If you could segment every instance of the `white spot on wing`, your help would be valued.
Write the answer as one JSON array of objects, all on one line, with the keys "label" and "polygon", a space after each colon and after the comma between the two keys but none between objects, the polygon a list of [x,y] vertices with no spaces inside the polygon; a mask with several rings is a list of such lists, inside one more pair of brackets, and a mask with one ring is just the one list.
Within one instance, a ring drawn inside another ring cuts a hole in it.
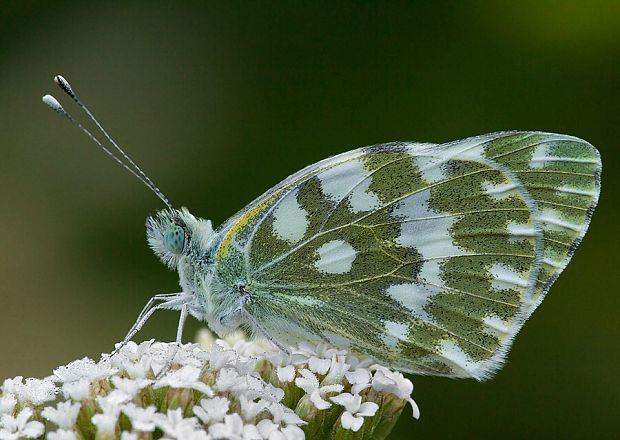
[{"label": "white spot on wing", "polygon": [[408,325],[391,321],[385,321],[384,323],[386,334],[384,334],[382,339],[389,347],[394,348],[398,344],[399,340],[406,339],[409,332]]},{"label": "white spot on wing", "polygon": [[371,179],[366,179],[369,174],[361,160],[351,160],[343,163],[320,173],[317,176],[320,181],[322,192],[333,202],[339,202],[350,193],[349,200],[353,213],[366,212],[377,208],[381,205],[377,196],[373,193],[368,191]]},{"label": "white spot on wing", "polygon": [[539,169],[545,167],[545,162],[549,161],[548,150],[548,146],[545,142],[540,144],[538,144],[533,153],[529,166],[533,169]]},{"label": "white spot on wing", "polygon": [[414,283],[406,283],[404,284],[397,284],[389,286],[386,291],[386,294],[410,311],[415,317],[427,321],[432,321],[432,319],[427,313],[424,308],[435,294],[439,293],[440,291],[434,288]]},{"label": "white spot on wing", "polygon": [[[477,368],[477,363],[470,358],[457,344],[452,341],[442,341],[440,351],[442,357],[445,358],[448,363],[452,364],[454,370],[457,375],[461,375],[465,377],[474,376]],[[462,372],[467,373],[463,375]]]},{"label": "white spot on wing", "polygon": [[319,257],[315,264],[317,270],[324,273],[335,274],[341,274],[349,272],[352,268],[352,264],[356,257],[356,251],[351,245],[343,240],[333,240],[323,244],[317,250]]},{"label": "white spot on wing", "polygon": [[464,255],[463,251],[455,245],[449,231],[452,226],[459,218],[458,216],[447,216],[440,214],[429,208],[428,203],[430,195],[430,189],[425,189],[402,200],[392,212],[392,216],[404,222],[401,226],[401,235],[395,240],[399,245],[414,248],[421,253],[423,259],[431,258]]},{"label": "white spot on wing", "polygon": [[355,213],[371,211],[371,210],[379,208],[381,204],[377,196],[373,193],[368,191],[371,181],[370,177],[368,179],[358,185],[351,193],[349,201],[353,212]]},{"label": "white spot on wing", "polygon": [[558,193],[565,195],[568,194],[573,194],[593,197],[594,196],[596,195],[596,191],[592,190],[584,190],[571,187],[564,185],[566,186],[562,186],[557,189]]},{"label": "white spot on wing", "polygon": [[467,140],[457,142],[450,146],[451,147],[446,149],[441,153],[445,161],[453,158],[466,159],[477,161],[484,158],[484,152],[483,143],[491,139],[472,138]]},{"label": "white spot on wing", "polygon": [[509,324],[505,322],[499,317],[495,315],[491,315],[484,318],[483,321],[485,325],[484,332],[492,336],[498,337],[500,340],[511,332],[511,328]]},{"label": "white spot on wing", "polygon": [[283,198],[273,212],[274,221],[272,225],[275,235],[283,240],[293,243],[299,242],[303,237],[307,230],[309,223],[308,214],[299,204],[297,200],[297,189]]},{"label": "white spot on wing", "polygon": [[575,224],[567,221],[561,218],[559,214],[555,210],[549,209],[544,209],[541,214],[540,221],[545,223],[548,225],[555,226],[560,228],[565,228],[570,229],[574,231],[579,232],[583,229],[583,224]]},{"label": "white spot on wing", "polygon": [[448,178],[447,174],[442,170],[441,166],[444,162],[434,157],[420,157],[415,158],[416,165],[420,172],[423,179],[430,183],[434,183],[442,181]]},{"label": "white spot on wing", "polygon": [[424,281],[438,287],[444,286],[444,282],[441,277],[442,267],[441,269],[442,260],[429,260],[424,262],[418,276]]},{"label": "white spot on wing", "polygon": [[493,278],[492,287],[497,290],[515,289],[515,287],[526,288],[528,285],[528,279],[522,277],[520,274],[510,267],[501,263],[496,263],[488,270]]},{"label": "white spot on wing", "polygon": [[419,191],[401,200],[392,212],[392,216],[400,220],[406,221],[411,220],[418,220],[437,216],[437,213],[428,206],[430,195],[430,187]]},{"label": "white spot on wing", "polygon": [[482,188],[484,192],[492,198],[496,200],[504,200],[515,194],[518,195],[519,193],[515,190],[518,188],[517,185],[512,182],[505,183],[501,184],[495,184],[491,182],[485,181],[482,184]]},{"label": "white spot on wing", "polygon": [[530,238],[534,238],[538,236],[538,232],[534,226],[529,224],[522,224],[514,222],[510,222],[507,226],[507,231],[509,235],[509,241],[513,242]]},{"label": "white spot on wing", "polygon": [[522,224],[514,222],[510,222],[507,226],[507,230],[510,235],[520,236],[525,237],[536,237],[537,235],[536,229],[533,225],[527,224]]},{"label": "white spot on wing", "polygon": [[544,263],[558,269],[562,269],[564,267],[564,263],[561,261],[556,261],[550,258],[545,258],[543,259],[543,263]]},{"label": "white spot on wing", "polygon": [[318,174],[317,176],[320,181],[322,191],[331,201],[338,202],[359,182],[368,175],[364,168],[363,163],[359,160],[352,160],[337,165]]}]

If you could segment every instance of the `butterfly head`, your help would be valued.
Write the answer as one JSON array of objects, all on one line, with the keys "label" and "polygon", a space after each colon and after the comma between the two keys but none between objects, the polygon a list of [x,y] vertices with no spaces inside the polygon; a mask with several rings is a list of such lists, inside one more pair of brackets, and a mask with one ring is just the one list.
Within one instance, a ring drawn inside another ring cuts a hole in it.
[{"label": "butterfly head", "polygon": [[206,250],[213,236],[213,229],[210,221],[194,217],[186,208],[179,209],[163,209],[147,219],[147,237],[149,245],[160,259],[171,268],[176,268],[182,257],[201,251]]}]

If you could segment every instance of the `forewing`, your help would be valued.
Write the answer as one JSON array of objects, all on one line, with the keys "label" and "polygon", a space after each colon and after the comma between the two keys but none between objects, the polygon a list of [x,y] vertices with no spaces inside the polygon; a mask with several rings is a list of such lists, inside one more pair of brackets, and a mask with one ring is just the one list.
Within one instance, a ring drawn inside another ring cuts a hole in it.
[{"label": "forewing", "polygon": [[334,158],[292,178],[246,212],[247,221],[237,221],[228,231],[228,251],[221,255],[236,256],[253,293],[252,313],[276,338],[291,342],[300,336],[329,342],[373,357],[399,369],[412,372],[483,379],[499,368],[513,337],[565,265],[585,231],[598,194],[600,163],[595,149],[581,140],[559,135],[514,132],[494,134],[443,145],[391,144],[365,148]]}]

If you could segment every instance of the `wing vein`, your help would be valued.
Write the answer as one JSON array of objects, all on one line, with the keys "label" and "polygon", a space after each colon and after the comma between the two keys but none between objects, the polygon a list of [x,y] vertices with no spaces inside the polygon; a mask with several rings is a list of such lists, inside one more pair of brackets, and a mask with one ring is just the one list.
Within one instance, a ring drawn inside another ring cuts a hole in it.
[{"label": "wing vein", "polygon": [[525,208],[499,208],[497,209],[486,209],[482,210],[466,211],[454,213],[450,213],[442,215],[431,216],[425,217],[418,217],[414,218],[410,217],[402,220],[395,220],[390,222],[386,222],[369,225],[371,227],[385,226],[395,224],[400,224],[418,221],[431,220],[454,217],[490,212],[515,212],[519,211],[526,212],[530,212],[530,210]]},{"label": "wing vein", "polygon": [[336,210],[347,198],[356,188],[379,171],[392,164],[401,161],[405,159],[412,159],[412,156],[404,156],[396,159],[382,165],[378,168],[372,171],[366,176],[355,183],[351,189],[346,192],[343,196],[328,212],[318,231],[319,232],[323,231],[324,228]]},{"label": "wing vein", "polygon": [[259,273],[283,260],[310,242],[323,235],[351,226],[356,225],[361,221],[373,214],[379,211],[389,207],[402,200],[413,195],[430,188],[436,187],[443,184],[469,176],[485,172],[490,170],[490,168],[486,168],[477,170],[437,182],[396,198],[383,206],[364,215],[352,222],[335,227],[318,233],[294,246],[286,252],[275,258],[271,261],[254,270],[253,274]]}]

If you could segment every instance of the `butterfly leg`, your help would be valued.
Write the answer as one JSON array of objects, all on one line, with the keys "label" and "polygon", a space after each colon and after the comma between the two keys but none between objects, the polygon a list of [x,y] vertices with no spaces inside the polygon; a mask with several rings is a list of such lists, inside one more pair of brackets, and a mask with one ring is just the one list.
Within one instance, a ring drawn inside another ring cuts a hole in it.
[{"label": "butterfly leg", "polygon": [[125,337],[123,341],[128,341],[139,330],[146,321],[159,306],[154,306],[154,303],[158,301],[164,301],[160,305],[162,309],[168,308],[175,308],[174,305],[180,297],[185,295],[182,293],[175,293],[171,294],[159,294],[152,297],[146,305]]},{"label": "butterfly leg", "polygon": [[181,308],[180,317],[178,326],[177,330],[176,341],[173,353],[169,358],[164,367],[157,375],[157,379],[162,377],[169,371],[180,348],[182,344],[182,334],[185,322],[188,315],[188,305],[184,304]]},{"label": "butterfly leg", "polygon": [[[109,356],[112,356],[118,353],[133,337],[137,333],[156,310],[169,309],[178,309],[187,304],[189,297],[189,295],[182,293],[176,294],[168,294],[156,295],[150,299],[136,321],[123,340]],[[156,301],[163,301],[161,304],[153,305]]]},{"label": "butterfly leg", "polygon": [[148,310],[153,306],[155,302],[160,301],[166,301],[179,296],[179,295],[183,293],[172,293],[168,294],[159,294],[155,295],[151,298],[149,300],[140,313],[137,318],[136,323],[140,321]]}]

